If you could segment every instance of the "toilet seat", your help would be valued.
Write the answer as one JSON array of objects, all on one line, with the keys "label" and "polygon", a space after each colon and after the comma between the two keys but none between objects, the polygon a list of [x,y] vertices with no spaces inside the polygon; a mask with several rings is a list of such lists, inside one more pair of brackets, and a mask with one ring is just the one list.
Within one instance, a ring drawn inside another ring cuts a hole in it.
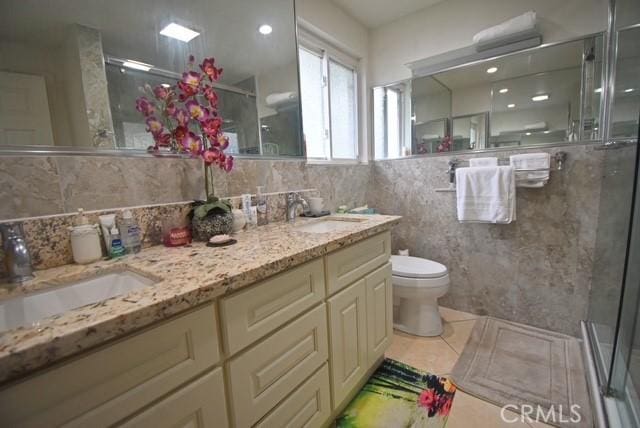
[{"label": "toilet seat", "polygon": [[392,274],[399,277],[419,279],[428,278],[440,278],[447,275],[448,271],[447,267],[442,264],[431,260],[409,256],[403,256],[391,255],[392,270]]}]

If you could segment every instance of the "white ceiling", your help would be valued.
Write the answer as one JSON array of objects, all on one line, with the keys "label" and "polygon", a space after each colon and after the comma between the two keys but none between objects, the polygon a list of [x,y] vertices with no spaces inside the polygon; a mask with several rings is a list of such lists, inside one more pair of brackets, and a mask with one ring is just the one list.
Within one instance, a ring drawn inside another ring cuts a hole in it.
[{"label": "white ceiling", "polygon": [[401,17],[433,5],[444,0],[346,0],[332,0],[338,5],[348,12],[353,17],[368,28],[374,28],[393,21]]}]

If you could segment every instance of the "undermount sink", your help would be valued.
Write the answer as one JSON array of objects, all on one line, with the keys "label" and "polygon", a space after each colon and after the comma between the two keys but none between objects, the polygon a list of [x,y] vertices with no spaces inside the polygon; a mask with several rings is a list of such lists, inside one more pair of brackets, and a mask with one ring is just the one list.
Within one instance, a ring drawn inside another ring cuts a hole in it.
[{"label": "undermount sink", "polygon": [[60,284],[55,288],[40,292],[10,299],[0,303],[0,332],[23,326],[32,325],[45,318],[87,305],[100,302],[119,295],[123,295],[157,282],[155,279],[147,277],[130,270],[125,269],[93,276],[83,279]]},{"label": "undermount sink", "polygon": [[310,233],[328,233],[349,230],[353,227],[353,223],[358,223],[366,221],[366,219],[356,218],[328,217],[327,218],[302,225],[296,227],[298,231]]}]

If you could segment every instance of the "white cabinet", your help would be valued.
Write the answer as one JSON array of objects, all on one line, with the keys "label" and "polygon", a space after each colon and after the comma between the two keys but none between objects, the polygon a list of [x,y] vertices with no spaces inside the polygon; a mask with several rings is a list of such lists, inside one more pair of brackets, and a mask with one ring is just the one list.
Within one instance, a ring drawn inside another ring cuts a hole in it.
[{"label": "white cabinet", "polygon": [[121,424],[116,425],[122,428],[225,428],[229,427],[226,411],[226,407],[222,369],[218,368],[211,372],[201,377]]},{"label": "white cabinet", "polygon": [[334,409],[340,404],[354,387],[358,385],[368,368],[367,341],[366,287],[364,278],[328,299],[330,344],[331,380],[333,403]]},{"label": "white cabinet", "polygon": [[392,276],[391,263],[385,265],[365,277],[366,294],[367,306],[366,310],[367,316],[367,342],[368,364],[371,365],[384,355],[384,353],[391,343],[393,331],[393,312],[392,283],[391,274]]}]

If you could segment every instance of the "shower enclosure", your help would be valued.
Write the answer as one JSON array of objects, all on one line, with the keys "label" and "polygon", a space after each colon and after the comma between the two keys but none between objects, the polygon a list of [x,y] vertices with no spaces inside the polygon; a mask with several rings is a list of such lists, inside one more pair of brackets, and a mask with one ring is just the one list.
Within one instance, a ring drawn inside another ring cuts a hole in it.
[{"label": "shower enclosure", "polygon": [[610,7],[608,51],[608,85],[600,89],[606,96],[605,117],[602,124],[603,145],[598,149],[603,161],[601,193],[588,319],[583,326],[588,359],[594,369],[591,375],[594,397],[601,397],[604,405],[600,415],[600,423],[605,421],[611,426],[634,427],[640,426],[640,320],[639,312],[640,298],[640,190],[638,172],[638,142],[640,111],[640,3],[635,0],[612,0]]}]

